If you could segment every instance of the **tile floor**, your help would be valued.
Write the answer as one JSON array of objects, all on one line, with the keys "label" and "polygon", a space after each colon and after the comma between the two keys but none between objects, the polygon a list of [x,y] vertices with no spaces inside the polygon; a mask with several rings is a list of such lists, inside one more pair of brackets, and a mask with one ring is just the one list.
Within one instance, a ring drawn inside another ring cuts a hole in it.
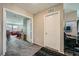
[{"label": "tile floor", "polygon": [[34,55],[37,51],[41,49],[41,47],[37,45],[30,43],[27,42],[22,40],[17,39],[15,36],[11,36],[10,40],[7,42],[7,51],[5,55],[6,56],[30,56]]}]

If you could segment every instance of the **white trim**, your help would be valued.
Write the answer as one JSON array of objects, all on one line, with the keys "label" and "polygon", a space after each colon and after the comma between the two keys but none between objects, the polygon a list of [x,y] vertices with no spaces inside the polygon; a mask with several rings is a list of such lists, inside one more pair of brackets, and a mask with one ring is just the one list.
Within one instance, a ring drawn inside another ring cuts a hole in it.
[{"label": "white trim", "polygon": [[[6,42],[5,41],[7,40],[5,36],[4,38],[5,35],[6,37],[5,33],[6,35],[6,29],[5,31],[6,27],[6,11],[8,11],[22,16],[29,18],[31,20],[32,20],[31,24],[32,22],[32,42],[33,44],[33,17],[28,16],[23,14],[10,9],[4,8],[3,8],[3,55],[5,55],[6,49]],[[4,48],[5,48],[5,49],[4,50]]]},{"label": "white trim", "polygon": [[33,18],[29,16],[26,16],[26,15],[15,11],[7,8],[2,8],[5,9],[5,10],[19,15],[29,18]]},{"label": "white trim", "polygon": [[32,22],[32,43],[34,43],[34,42],[33,39],[34,41],[33,36],[33,27],[34,29],[33,24],[33,18],[31,18]]},{"label": "white trim", "polygon": [[3,55],[5,55],[6,49],[6,40],[7,40],[5,36],[6,36],[6,31],[4,29],[7,29],[5,28],[6,22],[6,11],[5,13],[6,9],[4,7],[3,9]]}]

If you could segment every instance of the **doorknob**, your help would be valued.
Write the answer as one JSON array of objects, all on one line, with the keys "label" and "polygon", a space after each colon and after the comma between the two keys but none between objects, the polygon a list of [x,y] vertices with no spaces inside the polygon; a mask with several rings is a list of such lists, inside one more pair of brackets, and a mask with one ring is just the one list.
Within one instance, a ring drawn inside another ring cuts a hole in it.
[{"label": "doorknob", "polygon": [[45,32],[45,35],[47,35],[47,32]]}]

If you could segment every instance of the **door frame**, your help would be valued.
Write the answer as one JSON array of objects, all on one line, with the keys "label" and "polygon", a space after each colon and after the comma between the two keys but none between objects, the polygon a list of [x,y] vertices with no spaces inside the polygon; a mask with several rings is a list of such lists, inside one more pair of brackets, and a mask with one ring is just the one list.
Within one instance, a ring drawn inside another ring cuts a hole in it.
[{"label": "door frame", "polygon": [[19,15],[26,17],[30,19],[32,24],[32,44],[33,42],[33,17],[31,17],[19,12],[17,12],[14,10],[9,9],[7,8],[3,8],[3,55],[5,55],[6,51],[6,40],[7,42],[6,35],[6,11],[8,11],[16,14]]},{"label": "door frame", "polygon": [[[53,11],[55,12],[51,12],[45,15],[44,16],[44,48],[45,46],[45,38],[46,40],[45,35],[45,23],[46,17],[56,13],[59,13],[60,15],[60,11]],[[60,51],[59,51],[59,52],[63,53]],[[61,19],[61,18],[60,17],[60,19]],[[64,30],[64,29],[63,28],[63,30]],[[64,44],[64,41],[63,42]],[[50,48],[50,47],[49,46],[49,48]],[[60,46],[60,48],[61,48],[61,47]],[[63,48],[64,48],[64,47],[63,46]],[[63,51],[64,51],[64,50],[63,49]]]}]

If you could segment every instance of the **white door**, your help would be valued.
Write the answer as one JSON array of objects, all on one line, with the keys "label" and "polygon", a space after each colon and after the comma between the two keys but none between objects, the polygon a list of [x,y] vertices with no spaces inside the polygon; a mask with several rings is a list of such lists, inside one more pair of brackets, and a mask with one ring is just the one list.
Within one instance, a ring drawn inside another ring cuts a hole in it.
[{"label": "white door", "polygon": [[60,50],[60,12],[55,12],[51,13],[45,16],[44,25],[44,46],[47,47],[52,48],[58,51]]}]

